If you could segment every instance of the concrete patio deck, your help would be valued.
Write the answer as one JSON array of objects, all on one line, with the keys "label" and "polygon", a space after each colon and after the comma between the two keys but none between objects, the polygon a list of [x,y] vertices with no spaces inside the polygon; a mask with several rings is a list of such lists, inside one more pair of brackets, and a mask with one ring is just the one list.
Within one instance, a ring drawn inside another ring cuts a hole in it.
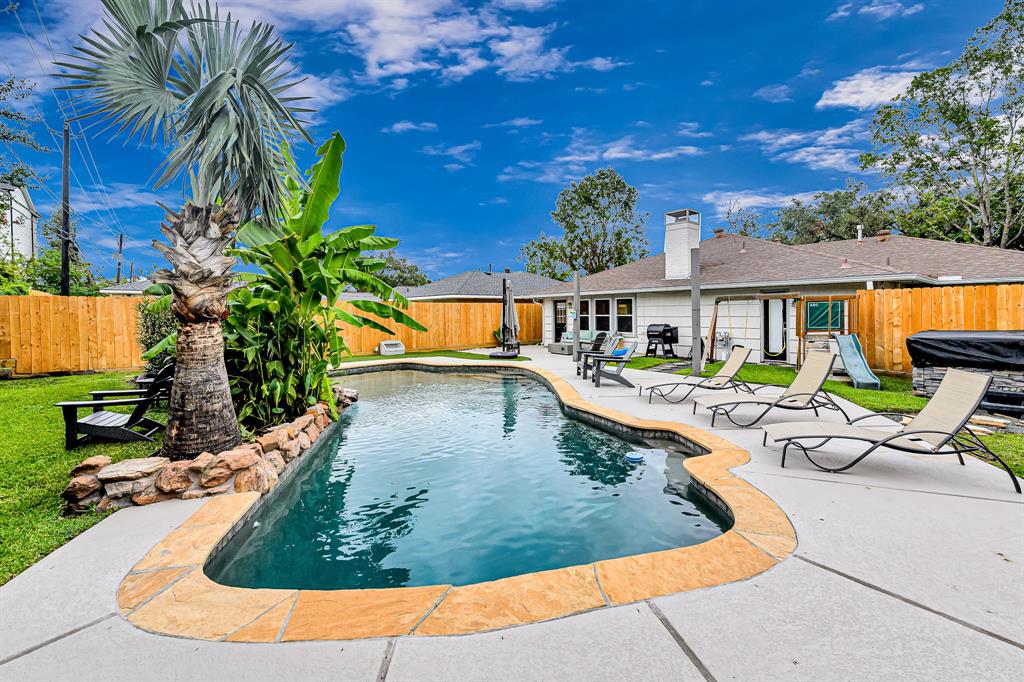
[{"label": "concrete patio deck", "polygon": [[[147,550],[204,503],[175,501],[119,511],[0,588],[0,680],[105,679],[345,679],[368,680],[503,679],[740,679],[1018,679],[1024,670],[1024,499],[1014,493],[1004,471],[969,458],[964,468],[953,458],[924,458],[891,452],[872,457],[850,472],[834,475],[818,471],[797,455],[781,470],[779,448],[762,446],[760,429],[710,428],[707,413],[691,415],[691,406],[650,405],[633,390],[607,383],[599,389],[575,377],[571,359],[524,347],[533,364],[565,376],[587,401],[640,417],[680,421],[708,430],[749,450],[752,461],[732,470],[776,500],[795,526],[799,544],[793,556],[749,580],[540,623],[475,635],[275,644],[240,644],[187,640],[149,634],[133,627],[117,613],[116,585]],[[674,380],[664,374],[626,370],[632,382],[647,385]],[[840,400],[854,417],[867,411]],[[785,411],[767,421],[800,419]]]}]

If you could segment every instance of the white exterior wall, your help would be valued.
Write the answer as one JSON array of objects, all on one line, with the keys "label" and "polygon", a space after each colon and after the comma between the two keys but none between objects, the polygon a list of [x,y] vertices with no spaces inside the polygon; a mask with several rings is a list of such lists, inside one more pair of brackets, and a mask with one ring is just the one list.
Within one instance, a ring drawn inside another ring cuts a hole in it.
[{"label": "white exterior wall", "polygon": [[543,344],[546,345],[554,342],[554,305],[552,299],[540,299],[542,306],[542,334]]},{"label": "white exterior wall", "polygon": [[10,250],[13,236],[14,251],[27,259],[34,257],[38,247],[35,234],[37,219],[26,190],[18,188],[9,195],[5,193],[0,199],[0,207],[3,211],[3,218],[0,224],[0,258],[10,259]]},{"label": "white exterior wall", "polygon": [[[645,332],[648,325],[662,323],[679,327],[679,345],[689,347],[691,311],[689,291],[667,291],[655,293],[620,294],[591,296],[584,294],[581,299],[614,298],[632,297],[634,301],[634,337],[638,342],[638,353],[644,353],[647,343]],[[730,336],[729,346],[743,345],[751,349],[751,362],[762,362],[762,318],[763,302],[759,300],[720,302],[716,328],[718,332],[728,332]],[[701,322],[702,336],[707,336],[716,297],[723,296],[750,295],[761,293],[763,289],[714,289],[701,294]],[[795,363],[798,346],[796,301],[790,300],[787,306],[787,362]],[[801,287],[798,291],[809,296],[846,295],[854,293],[864,286],[844,285]],[[544,299],[543,331],[545,344],[554,342],[554,319],[552,299]],[[716,360],[724,357],[721,347],[716,346]],[[838,351],[832,341],[833,352]],[[841,366],[837,359],[837,368]],[[570,295],[565,300],[571,301]]]}]

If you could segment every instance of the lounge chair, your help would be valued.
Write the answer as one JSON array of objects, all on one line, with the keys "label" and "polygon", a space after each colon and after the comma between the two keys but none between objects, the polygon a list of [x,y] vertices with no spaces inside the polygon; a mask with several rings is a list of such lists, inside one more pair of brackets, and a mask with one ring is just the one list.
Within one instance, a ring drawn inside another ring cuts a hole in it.
[{"label": "lounge chair", "polygon": [[[887,419],[885,424],[872,427],[855,425],[856,423],[873,417],[904,416],[896,413],[874,413],[842,423],[813,422],[777,423],[764,426],[764,443],[770,438],[776,443],[783,442],[782,463],[784,468],[788,449],[794,447],[800,449],[811,464],[824,471],[835,473],[850,469],[878,449],[884,447],[919,455],[956,455],[961,465],[965,465],[963,453],[983,452],[1001,465],[1009,475],[1017,494],[1022,492],[1020,483],[1006,463],[986,446],[967,424],[988,391],[991,380],[990,376],[949,368],[935,393],[920,413],[904,426]],[[836,467],[825,466],[812,458],[809,451],[818,449],[833,439],[864,441],[868,447],[847,464]],[[897,427],[896,431],[886,431],[885,427]]]},{"label": "lounge chair", "polygon": [[622,335],[613,335],[609,336],[606,334],[600,345],[592,344],[591,350],[581,350],[576,360],[576,372],[578,376],[587,377],[587,368],[588,366],[587,357],[597,355],[605,355],[609,354],[618,347],[623,340]]},{"label": "lounge chair", "polygon": [[[716,374],[710,377],[688,376],[679,382],[659,384],[646,388],[641,387],[640,394],[646,389],[649,393],[649,404],[655,394],[667,402],[675,404],[685,401],[695,389],[700,388],[715,390],[726,390],[731,389],[738,393],[742,391],[753,394],[753,390],[748,384],[738,377],[738,373],[750,355],[750,349],[740,346],[734,346],[729,357]],[[677,399],[672,399],[668,397],[681,387],[689,389]]]},{"label": "lounge chair", "polygon": [[[65,427],[65,448],[70,451],[92,438],[125,442],[138,441],[154,441],[152,435],[165,428],[163,424],[145,416],[148,411],[168,388],[173,374],[173,367],[164,370],[161,377],[155,377],[140,397],[114,397],[114,399],[97,399],[56,403],[62,410]],[[110,412],[107,407],[134,405],[134,410],[130,413]],[[78,419],[78,411],[83,408],[92,408],[93,412],[82,419]]]},{"label": "lounge chair", "polygon": [[93,400],[100,400],[112,398],[120,398],[141,397],[145,396],[153,384],[157,384],[157,400],[165,400],[169,397],[174,375],[175,365],[173,360],[164,365],[150,376],[135,377],[132,381],[139,387],[131,389],[102,390],[90,391],[90,395]]},{"label": "lounge chair", "polygon": [[596,334],[591,341],[585,341],[581,340],[578,354],[576,360],[578,362],[582,353],[596,353],[604,351],[608,341],[608,333],[603,331]]},{"label": "lounge chair", "polygon": [[[769,386],[762,386],[752,390],[750,395],[722,396],[704,395],[694,398],[694,414],[698,405],[704,407],[712,412],[712,427],[718,416],[724,416],[737,427],[748,427],[754,425],[775,408],[790,410],[813,410],[817,417],[819,409],[838,410],[847,420],[849,417],[842,407],[823,391],[822,387],[830,373],[836,357],[830,353],[814,352],[807,354],[805,361],[791,385],[779,396],[760,396],[755,393]],[[745,405],[763,406],[763,410],[755,417],[748,421],[737,421],[732,414],[736,409]]]},{"label": "lounge chair", "polygon": [[[622,354],[616,355],[614,351],[610,354],[602,355],[592,355],[588,356],[593,374],[592,380],[596,387],[600,387],[602,378],[608,379],[627,387],[632,388],[636,387],[621,374],[630,360],[637,347],[637,341],[627,343]],[[614,370],[607,369],[608,365],[616,365]],[[585,377],[587,368],[585,364],[583,371]]]}]

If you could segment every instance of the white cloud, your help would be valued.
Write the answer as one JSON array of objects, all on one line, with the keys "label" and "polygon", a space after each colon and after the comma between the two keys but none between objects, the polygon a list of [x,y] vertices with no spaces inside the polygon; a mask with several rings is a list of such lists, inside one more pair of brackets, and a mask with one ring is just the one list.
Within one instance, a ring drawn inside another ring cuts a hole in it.
[{"label": "white cloud", "polygon": [[858,10],[858,14],[869,16],[879,21],[883,21],[895,17],[905,17],[918,13],[924,9],[924,5],[921,3],[912,4],[889,0],[873,0],[868,4],[863,6]]},{"label": "white cloud", "polygon": [[503,127],[516,128],[522,128],[542,124],[543,120],[524,117],[516,117],[501,122],[486,124],[485,128]]},{"label": "white cloud", "polygon": [[772,84],[761,87],[753,93],[753,96],[769,102],[776,103],[788,102],[792,100],[792,88],[784,84]]},{"label": "white cloud", "polygon": [[535,11],[546,9],[556,4],[559,0],[493,0],[492,5],[498,8],[510,10]]},{"label": "white cloud", "polygon": [[730,208],[744,209],[774,209],[787,205],[793,200],[807,201],[812,200],[816,192],[787,193],[764,190],[741,190],[739,191],[711,191],[702,196],[702,200],[715,206],[717,218],[724,218]]},{"label": "white cloud", "polygon": [[434,131],[438,128],[436,123],[424,121],[419,123],[407,120],[401,120],[387,127],[381,129],[381,132],[388,133],[402,133],[412,131]]},{"label": "white cloud", "polygon": [[832,107],[849,107],[863,110],[873,108],[886,103],[904,92],[918,72],[904,67],[895,67],[877,66],[862,70],[850,76],[833,82],[832,87],[824,92],[816,105],[817,110]]},{"label": "white cloud", "polygon": [[683,121],[676,130],[676,134],[682,137],[711,137],[711,133],[706,130],[700,130],[700,124],[693,121]]},{"label": "white cloud", "polygon": [[826,21],[833,22],[850,16],[854,4],[851,2],[841,4],[827,17]]},{"label": "white cloud", "polygon": [[803,131],[787,129],[763,130],[739,136],[740,141],[757,143],[768,158],[804,165],[814,170],[836,170],[850,172],[859,170],[858,157],[862,150],[860,147],[867,138],[867,122],[862,119],[856,119],[844,125],[828,129]]},{"label": "white cloud", "polygon": [[[449,146],[441,145],[434,145],[423,147],[421,151],[425,154],[433,156],[446,156],[461,164],[459,168],[471,162],[474,155],[482,146],[481,141],[474,141],[466,144]],[[458,170],[458,168],[450,168],[446,167],[449,170]],[[449,166],[457,165],[450,163]]]},{"label": "white cloud", "polygon": [[173,193],[165,191],[155,192],[142,185],[124,182],[111,182],[102,187],[94,185],[87,188],[73,187],[71,195],[71,204],[74,211],[80,213],[87,213],[125,208],[152,207],[159,201],[172,206],[176,201]]},{"label": "white cloud", "polygon": [[701,87],[710,87],[715,85],[715,81],[714,81],[710,79],[705,79],[700,82]]},{"label": "white cloud", "polygon": [[595,141],[591,133],[583,128],[574,128],[571,134],[569,143],[551,159],[546,161],[525,160],[504,168],[498,176],[498,181],[530,181],[560,184],[577,179],[602,162],[626,161],[653,162],[704,154],[705,150],[693,145],[656,145],[649,143],[639,143],[634,135],[628,135],[609,142]]}]

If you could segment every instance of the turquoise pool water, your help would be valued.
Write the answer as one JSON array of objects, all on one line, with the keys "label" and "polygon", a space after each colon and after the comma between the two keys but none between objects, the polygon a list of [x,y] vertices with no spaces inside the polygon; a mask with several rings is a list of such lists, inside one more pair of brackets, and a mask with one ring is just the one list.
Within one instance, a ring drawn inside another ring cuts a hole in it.
[{"label": "turquoise pool water", "polygon": [[[316,589],[379,588],[449,583],[460,585],[703,542],[722,533],[730,523],[696,493],[689,492],[681,454],[626,440],[565,415],[553,393],[536,379],[492,374],[386,371],[342,378],[342,384],[359,390],[361,400],[343,416],[340,432],[307,457],[313,457],[262,507],[213,559],[206,569],[213,580],[233,586]],[[643,463],[628,463],[623,456],[636,450],[645,454]]]}]

